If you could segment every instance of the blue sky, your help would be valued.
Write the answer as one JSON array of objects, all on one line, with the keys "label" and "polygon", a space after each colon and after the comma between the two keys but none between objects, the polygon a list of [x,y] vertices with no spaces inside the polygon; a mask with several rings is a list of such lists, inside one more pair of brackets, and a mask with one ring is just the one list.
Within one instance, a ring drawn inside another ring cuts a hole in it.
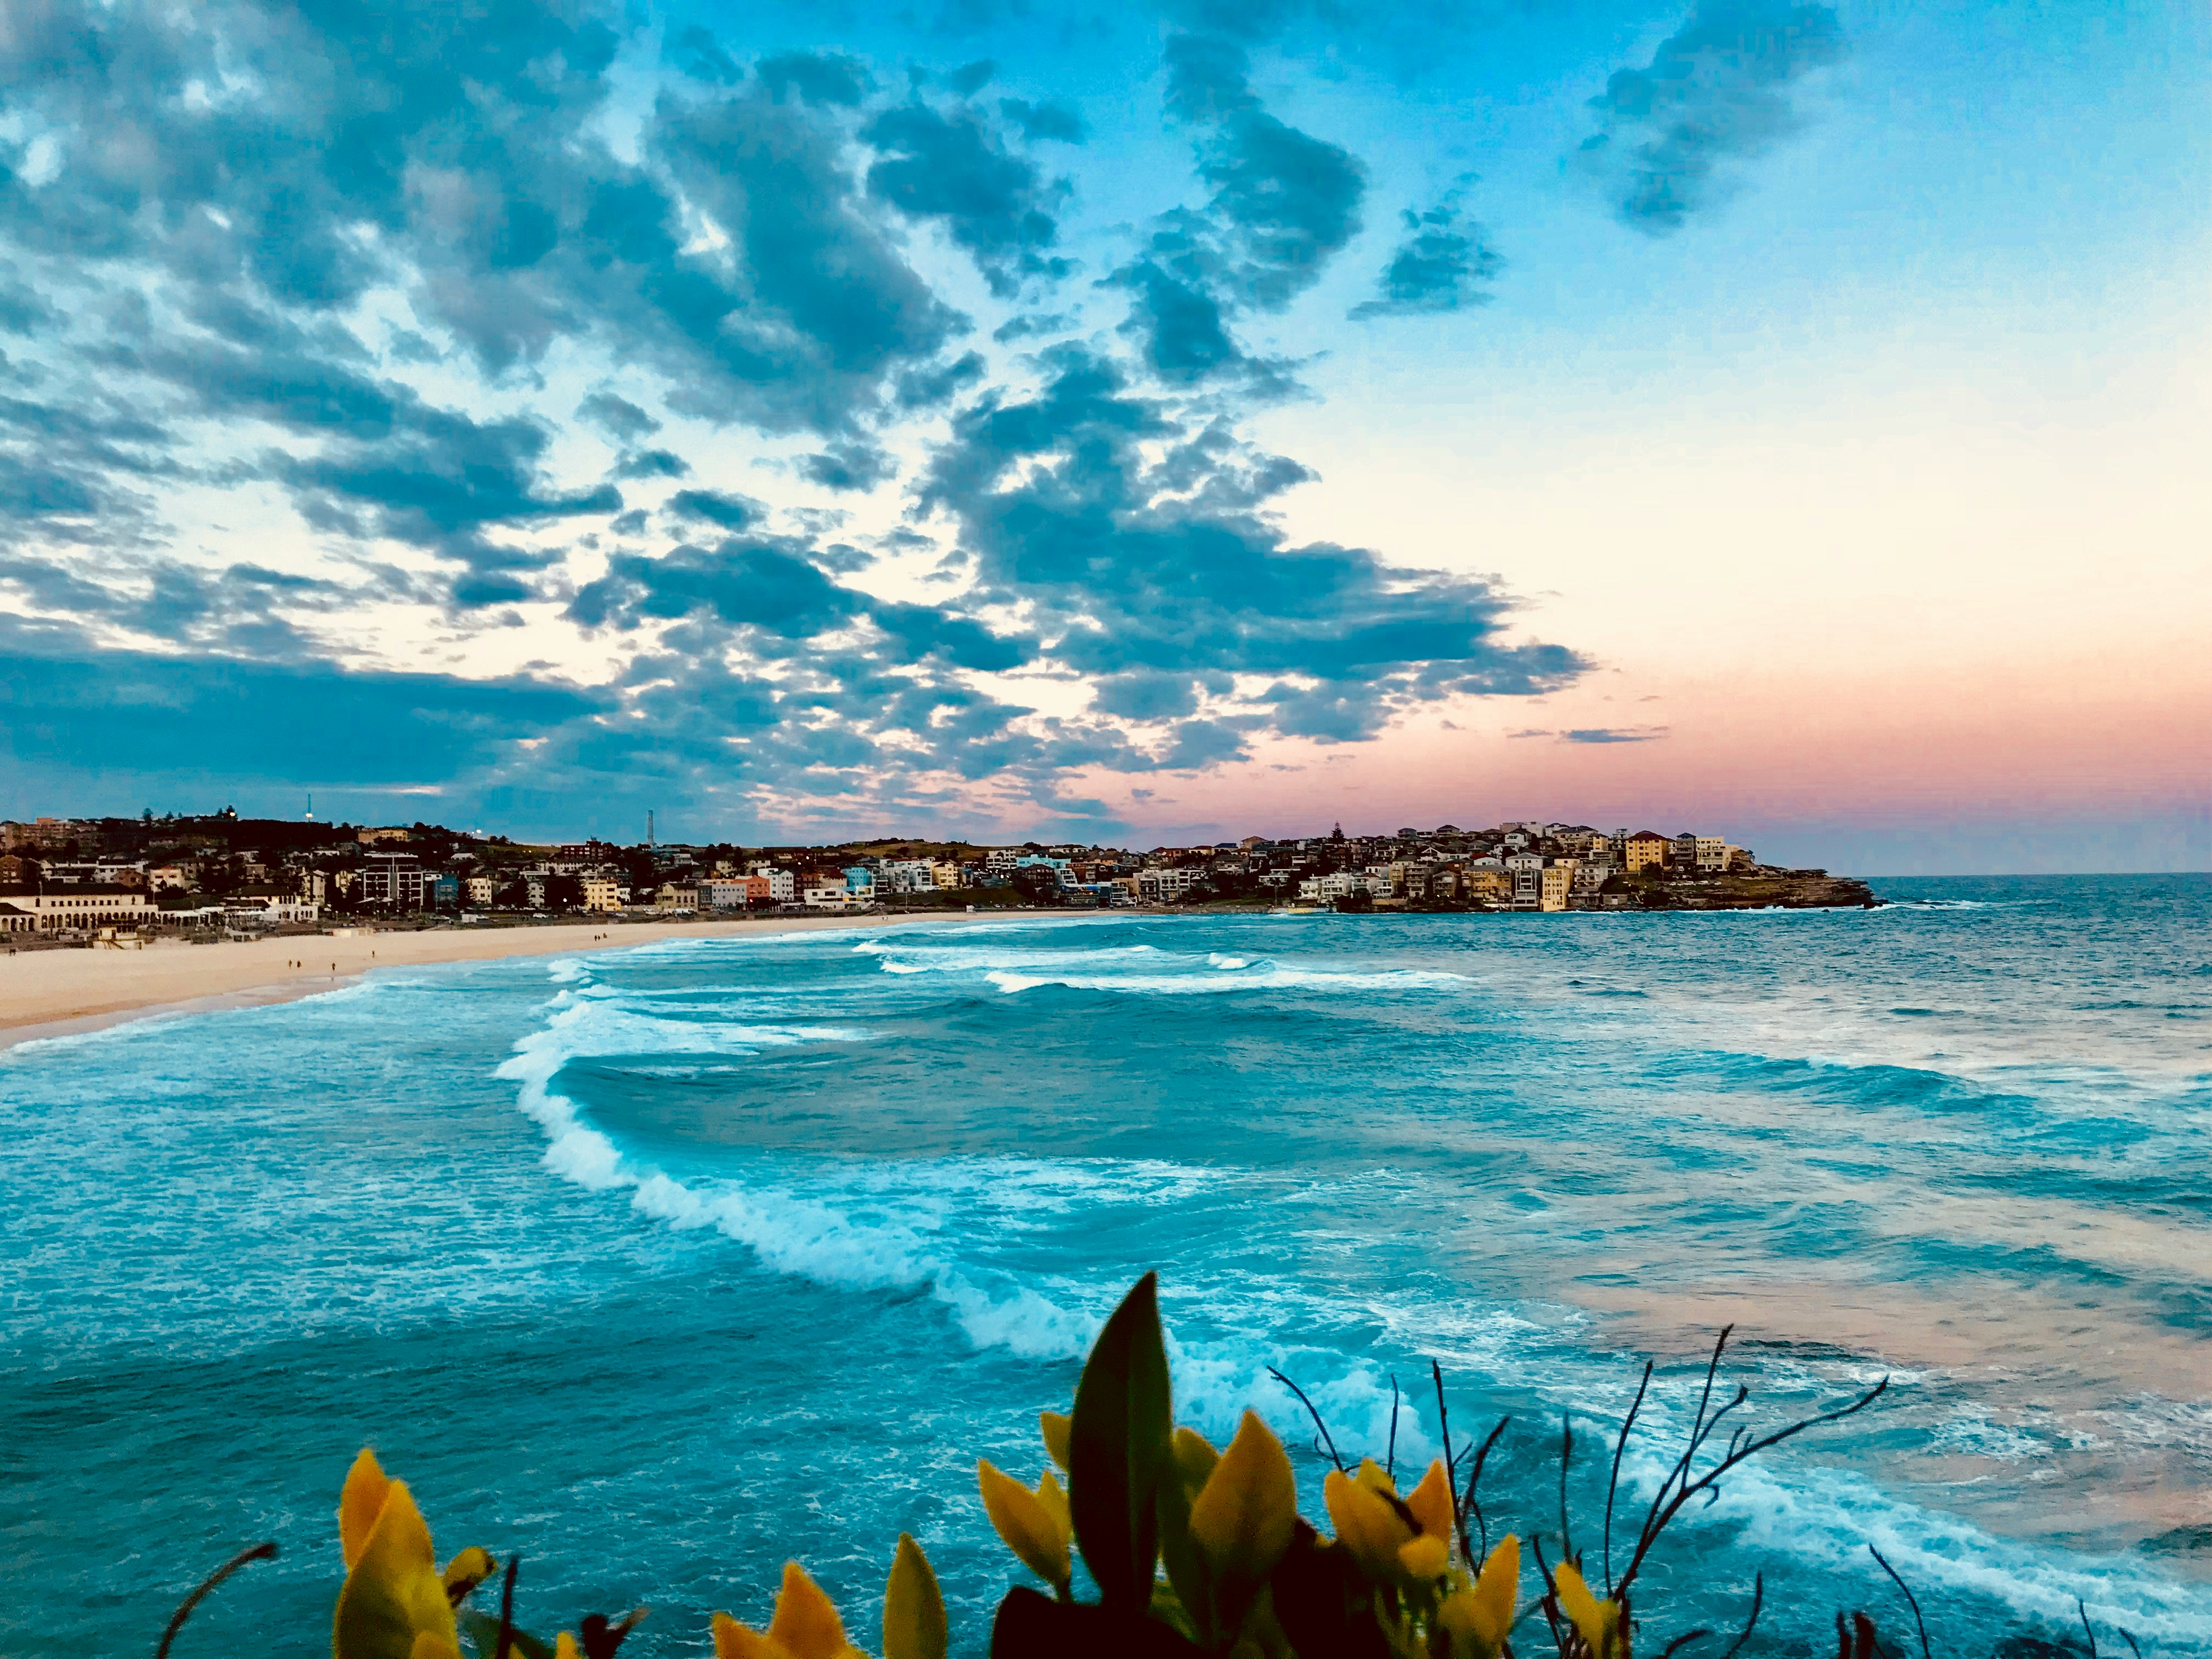
[{"label": "blue sky", "polygon": [[0,27],[0,636],[9,815],[215,806],[475,823],[524,833],[628,833],[650,805],[682,834],[750,840],[884,831],[1130,838],[1545,815],[1717,827],[1776,856],[1902,869],[2202,867],[2204,851],[2204,314],[2212,30],[2200,8],[1802,4],[1062,7],[957,3],[908,7],[32,5]]}]

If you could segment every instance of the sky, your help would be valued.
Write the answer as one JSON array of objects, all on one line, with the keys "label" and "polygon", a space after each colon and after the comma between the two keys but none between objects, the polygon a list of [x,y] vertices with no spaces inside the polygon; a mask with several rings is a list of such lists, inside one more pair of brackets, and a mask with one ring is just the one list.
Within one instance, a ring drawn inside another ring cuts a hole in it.
[{"label": "sky", "polygon": [[2212,17],[2201,4],[1583,3],[927,0],[902,5],[21,2],[0,17],[0,817],[214,810],[578,836],[775,842],[882,835],[1154,843],[1541,819],[1722,834],[1770,860],[1876,873],[2204,869],[2212,860]]}]

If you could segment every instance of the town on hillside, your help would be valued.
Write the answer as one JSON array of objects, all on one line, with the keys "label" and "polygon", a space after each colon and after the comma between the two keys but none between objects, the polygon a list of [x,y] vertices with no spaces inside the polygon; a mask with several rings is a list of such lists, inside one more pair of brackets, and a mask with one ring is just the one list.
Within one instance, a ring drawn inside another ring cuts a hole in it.
[{"label": "town on hillside", "polygon": [[1357,912],[1559,911],[1862,905],[1877,902],[1863,884],[1814,870],[1771,869],[1723,836],[1519,820],[1485,829],[1401,829],[1389,836],[1266,836],[1146,851],[1066,844],[978,845],[902,837],[818,848],[585,842],[538,846],[428,824],[371,826],[241,817],[229,809],[213,815],[0,822],[0,930],[9,944],[112,942],[120,935],[248,936],[343,925],[514,924],[575,915],[617,920],[944,908],[1253,906]]}]

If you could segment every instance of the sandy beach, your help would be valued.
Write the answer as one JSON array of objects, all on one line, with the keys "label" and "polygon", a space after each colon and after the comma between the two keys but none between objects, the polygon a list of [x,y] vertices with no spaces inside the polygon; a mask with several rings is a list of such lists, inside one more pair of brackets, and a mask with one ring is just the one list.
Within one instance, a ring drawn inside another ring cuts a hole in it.
[{"label": "sandy beach", "polygon": [[612,923],[302,936],[201,945],[161,942],[141,950],[45,950],[0,956],[0,1045],[96,1029],[158,1012],[253,1006],[289,1000],[334,988],[373,969],[634,947],[665,939],[905,925],[918,920],[966,922],[977,918],[964,914],[942,916],[820,916],[659,924]]}]

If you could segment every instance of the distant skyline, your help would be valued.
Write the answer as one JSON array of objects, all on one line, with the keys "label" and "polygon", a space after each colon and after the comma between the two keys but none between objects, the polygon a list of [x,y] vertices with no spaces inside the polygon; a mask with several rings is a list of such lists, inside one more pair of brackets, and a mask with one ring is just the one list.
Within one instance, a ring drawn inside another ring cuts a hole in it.
[{"label": "distant skyline", "polygon": [[805,842],[894,831],[1142,844],[1526,817],[1723,832],[1770,860],[1875,874],[2203,869],[2212,861],[2212,18],[2203,7],[1703,3],[1367,9],[1168,0],[1146,6],[550,5],[162,8],[58,0],[0,27],[0,816],[206,809],[459,825],[635,840],[653,807],[668,839]]}]

